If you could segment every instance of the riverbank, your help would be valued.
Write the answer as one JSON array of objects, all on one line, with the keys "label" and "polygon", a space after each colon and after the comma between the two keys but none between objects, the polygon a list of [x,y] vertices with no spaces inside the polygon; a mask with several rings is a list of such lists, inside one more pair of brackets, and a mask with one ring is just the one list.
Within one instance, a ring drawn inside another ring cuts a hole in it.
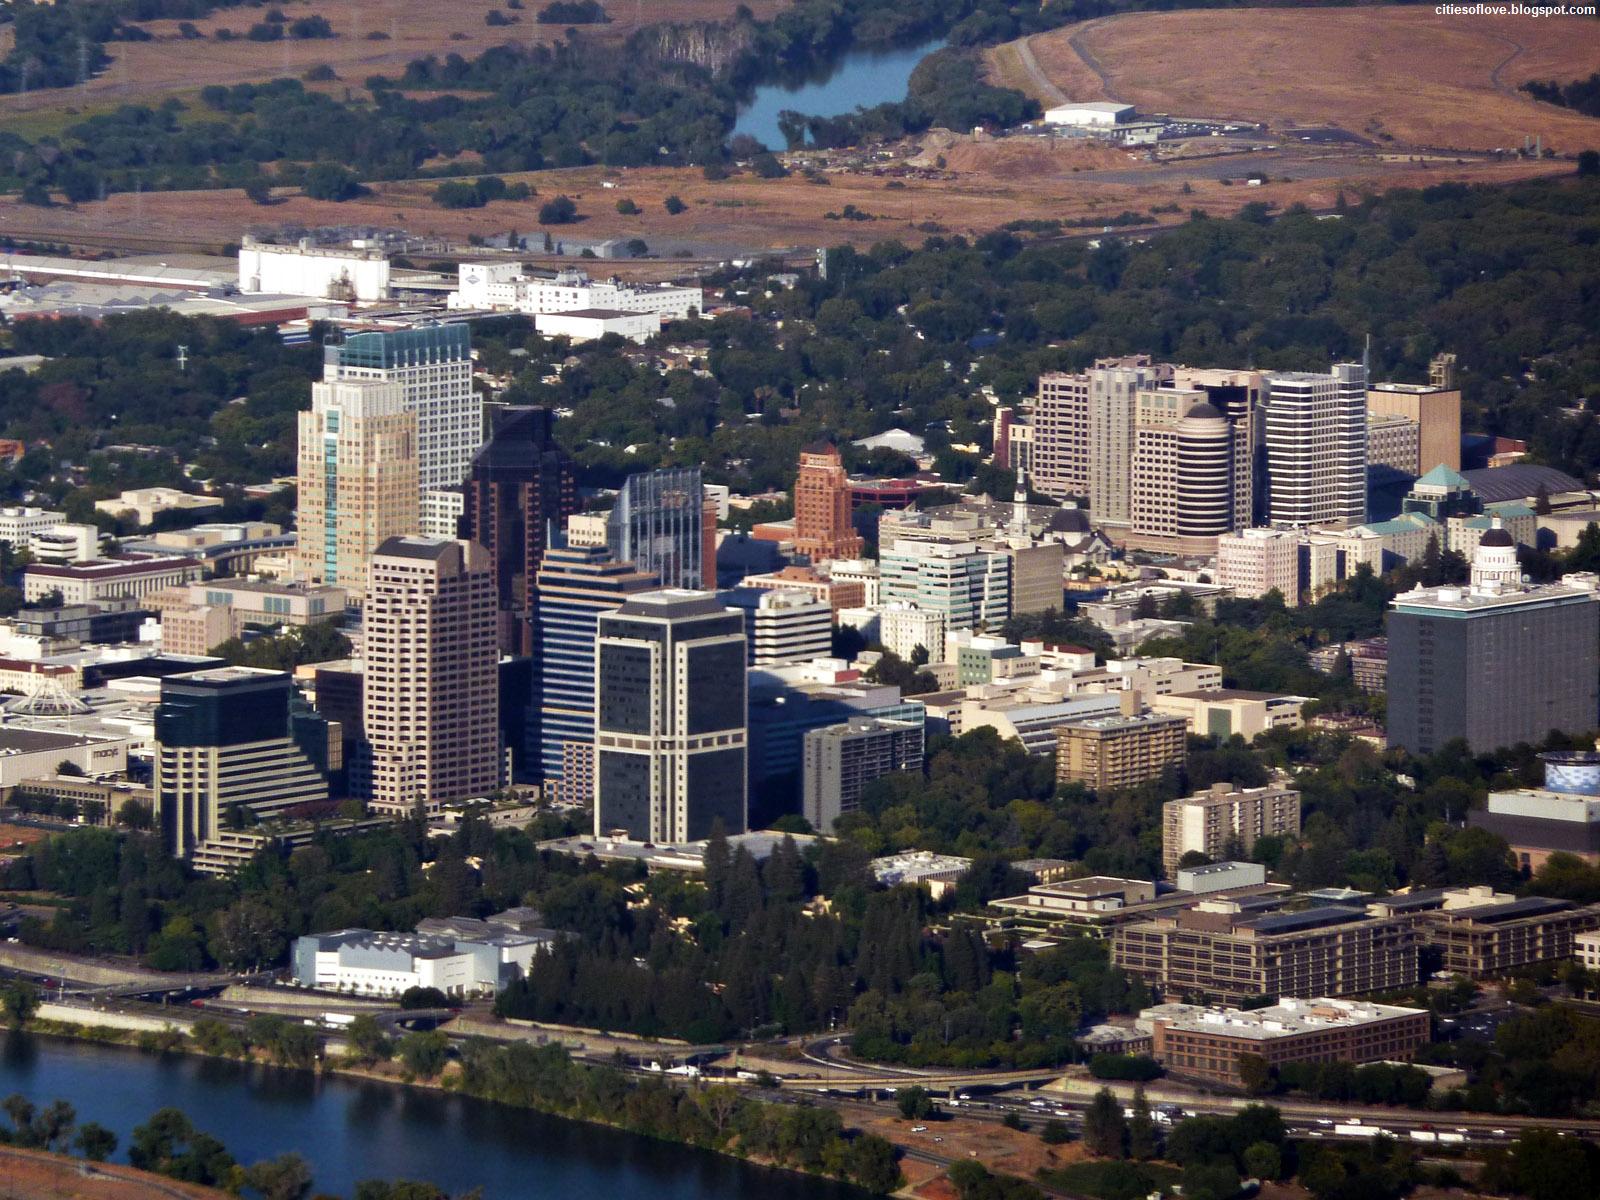
[{"label": "riverbank", "polygon": [[462,1060],[450,1060],[436,1077],[422,1077],[394,1059],[374,1064],[327,1052],[312,1066],[286,1064],[256,1046],[242,1057],[208,1052],[193,1038],[193,1022],[171,1021],[164,1030],[116,1028],[93,1021],[106,1013],[73,1010],[78,1022],[36,1019],[27,1025],[27,1034],[142,1052],[153,1059],[174,1054],[222,1063],[393,1087],[395,1091],[461,1097],[664,1143],[689,1151],[708,1151],[722,1159],[809,1179],[844,1198],[887,1193],[904,1183],[894,1164],[896,1148],[877,1134],[848,1135],[836,1110],[779,1104],[750,1099],[728,1083],[690,1090],[659,1077],[637,1080],[614,1069],[575,1062],[558,1046],[466,1044]]},{"label": "riverbank", "polygon": [[0,1168],[4,1175],[7,1200],[231,1200],[228,1193],[170,1179],[121,1164],[93,1163],[66,1155],[0,1145]]}]

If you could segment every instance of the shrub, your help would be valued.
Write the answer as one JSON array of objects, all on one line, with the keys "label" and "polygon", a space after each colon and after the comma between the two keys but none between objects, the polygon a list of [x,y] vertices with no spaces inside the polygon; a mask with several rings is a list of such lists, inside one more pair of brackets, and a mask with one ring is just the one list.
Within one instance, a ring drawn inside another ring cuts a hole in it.
[{"label": "shrub", "polygon": [[596,0],[555,0],[537,12],[537,21],[542,24],[574,25],[607,23],[610,19],[602,5]]},{"label": "shrub", "polygon": [[668,196],[664,201],[664,206],[665,210],[668,214],[675,215],[679,214],[686,210],[687,206],[676,194]]},{"label": "shrub", "polygon": [[335,201],[346,201],[362,194],[364,190],[354,175],[344,167],[331,163],[317,163],[307,169],[301,189],[308,198]]},{"label": "shrub", "polygon": [[329,22],[321,15],[313,15],[295,20],[289,27],[290,37],[303,40],[330,39],[336,36]]},{"label": "shrub", "polygon": [[638,206],[632,199],[626,198],[621,198],[616,203],[616,210],[619,214],[626,215],[637,215],[641,211]]},{"label": "shrub", "polygon": [[572,223],[577,220],[578,214],[576,204],[569,198],[563,195],[555,197],[540,206],[538,220],[543,225],[556,225]]}]

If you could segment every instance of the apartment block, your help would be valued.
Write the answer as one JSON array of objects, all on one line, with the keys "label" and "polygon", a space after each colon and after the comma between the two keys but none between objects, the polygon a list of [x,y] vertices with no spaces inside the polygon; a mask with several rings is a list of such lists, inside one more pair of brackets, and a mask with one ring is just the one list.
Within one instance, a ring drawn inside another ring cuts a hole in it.
[{"label": "apartment block", "polygon": [[1174,878],[1183,855],[1196,852],[1213,861],[1227,857],[1231,843],[1248,853],[1258,839],[1265,836],[1296,835],[1301,828],[1301,799],[1298,791],[1279,785],[1236,789],[1226,783],[1216,783],[1207,791],[1166,802],[1163,807],[1163,864],[1167,878]]},{"label": "apartment block", "polygon": [[1160,776],[1167,768],[1182,765],[1187,745],[1187,723],[1181,718],[1141,709],[1139,692],[1130,691],[1119,693],[1120,711],[1114,715],[1095,716],[1061,725],[1056,731],[1057,781],[1063,783],[1081,783],[1097,792],[1132,787]]},{"label": "apartment block", "polygon": [[831,833],[838,818],[858,810],[862,790],[873,780],[897,771],[920,771],[923,763],[924,733],[922,722],[887,720],[869,717],[856,717],[843,724],[815,729],[805,733],[802,813],[815,830],[824,834]]}]

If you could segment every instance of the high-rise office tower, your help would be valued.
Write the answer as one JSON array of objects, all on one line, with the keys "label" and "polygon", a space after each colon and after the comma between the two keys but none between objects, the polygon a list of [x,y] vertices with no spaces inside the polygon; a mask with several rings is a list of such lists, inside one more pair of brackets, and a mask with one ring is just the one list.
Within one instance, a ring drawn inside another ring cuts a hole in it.
[{"label": "high-rise office tower", "polygon": [[899,539],[883,550],[880,559],[880,597],[885,604],[898,601],[941,614],[947,631],[978,627],[996,627],[1011,615],[1012,561],[1006,551],[973,542],[923,542]]},{"label": "high-rise office tower", "polygon": [[324,379],[329,382],[350,379],[372,379],[397,383],[402,387],[406,406],[416,414],[419,503],[421,491],[455,487],[464,480],[472,455],[483,439],[483,401],[473,388],[469,330],[465,324],[428,325],[400,330],[351,334],[342,344],[325,345]]},{"label": "high-rise office tower", "polygon": [[700,468],[665,468],[627,478],[607,519],[607,544],[616,560],[632,562],[638,569],[656,574],[666,588],[701,589],[705,580],[705,529],[706,509]]},{"label": "high-rise office tower", "polygon": [[596,837],[619,830],[633,840],[674,843],[706,838],[718,821],[728,833],[744,832],[747,824],[747,756],[746,653],[742,614],[724,608],[713,593],[665,588],[632,596],[620,608],[599,617],[596,682]]},{"label": "high-rise office tower", "polygon": [[1420,476],[1441,465],[1459,472],[1461,465],[1461,392],[1454,384],[1453,356],[1447,369],[1435,359],[1435,369],[1429,373],[1435,381],[1427,385],[1384,382],[1372,383],[1367,393],[1367,410],[1374,416],[1405,419],[1417,427],[1417,450],[1415,459],[1400,468],[1415,476]]},{"label": "high-rise office tower", "polygon": [[1097,527],[1129,527],[1132,523],[1131,483],[1137,394],[1143,389],[1155,387],[1161,379],[1170,377],[1171,368],[1152,366],[1147,357],[1099,361],[1088,374],[1087,478],[1090,512]]},{"label": "high-rise office tower", "polygon": [[616,561],[605,547],[551,547],[546,553],[538,571],[536,593],[536,648],[532,706],[527,741],[530,757],[537,753],[542,779],[565,804],[592,801],[596,638],[599,615],[618,608],[630,596],[659,588],[657,576],[637,570],[631,563]]},{"label": "high-rise office tower", "polygon": [[298,414],[298,512],[297,573],[306,582],[341,585],[359,602],[365,584],[367,562],[376,546],[389,537],[419,532],[417,416],[408,409],[400,384],[367,378],[313,384],[312,408]]},{"label": "high-rise office tower", "polygon": [[366,670],[363,688],[363,725],[371,756],[372,808],[400,816],[416,811],[435,812],[445,803],[485,796],[499,787],[503,775],[499,749],[495,589],[489,552],[475,542],[399,536],[380,544],[371,561],[364,615]]},{"label": "high-rise office tower", "polygon": [[546,552],[549,530],[561,528],[567,516],[578,509],[573,462],[554,440],[554,416],[547,408],[495,406],[490,409],[490,436],[474,455],[465,485],[460,535],[487,547],[492,558],[499,609],[499,646],[502,653],[522,657],[533,653],[534,585],[539,564]]},{"label": "high-rise office tower", "polygon": [[1418,755],[1432,754],[1454,738],[1462,738],[1475,753],[1542,740],[1553,730],[1588,733],[1600,720],[1600,601],[1593,592],[1563,585],[1522,586],[1512,538],[1504,529],[1486,531],[1474,556],[1472,586],[1418,588],[1395,597],[1388,620],[1388,737],[1390,746],[1402,746]]},{"label": "high-rise office tower", "polygon": [[170,853],[185,860],[204,853],[225,831],[246,829],[304,805],[328,800],[328,779],[296,739],[289,709],[293,684],[286,672],[243,667],[222,667],[163,677],[155,720],[154,788],[161,828]]},{"label": "high-rise office tower", "polygon": [[1141,390],[1136,397],[1135,446],[1131,469],[1131,528],[1127,543],[1137,548],[1188,553],[1214,552],[1219,537],[1250,521],[1251,485],[1248,421],[1234,422],[1211,402],[1206,390],[1161,387]]},{"label": "high-rise office tower", "polygon": [[1267,519],[1275,525],[1296,526],[1325,522],[1361,523],[1366,517],[1366,430],[1367,391],[1365,369],[1360,363],[1342,363],[1326,374],[1300,372],[1272,373],[1265,376],[1264,442],[1266,451]]},{"label": "high-rise office tower", "polygon": [[827,441],[819,441],[802,448],[795,488],[794,549],[816,562],[858,558],[862,551],[863,541],[852,525],[849,481],[839,450]]}]

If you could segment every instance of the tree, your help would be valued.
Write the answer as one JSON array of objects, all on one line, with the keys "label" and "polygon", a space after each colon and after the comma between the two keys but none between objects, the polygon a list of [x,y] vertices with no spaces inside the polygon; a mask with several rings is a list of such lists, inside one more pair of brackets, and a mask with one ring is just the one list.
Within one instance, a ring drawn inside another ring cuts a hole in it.
[{"label": "tree", "polygon": [[442,1009],[449,1007],[449,998],[437,988],[415,986],[405,989],[400,998],[400,1007],[405,1010]]},{"label": "tree", "polygon": [[355,198],[362,194],[364,190],[354,174],[342,166],[332,163],[317,163],[306,170],[302,183],[302,192],[311,199],[341,202]]},{"label": "tree", "polygon": [[1248,1146],[1243,1153],[1242,1158],[1244,1168],[1250,1177],[1265,1181],[1271,1181],[1277,1179],[1281,1171],[1281,1152],[1278,1147],[1268,1142],[1256,1142]]},{"label": "tree", "polygon": [[1046,1122],[1041,1134],[1042,1140],[1048,1145],[1059,1145],[1069,1143],[1072,1139],[1072,1134],[1069,1126],[1064,1122],[1058,1119],[1051,1119]]},{"label": "tree", "polygon": [[412,1074],[425,1079],[433,1079],[441,1073],[449,1059],[449,1038],[439,1030],[406,1034],[398,1043],[399,1057],[406,1070]]},{"label": "tree", "polygon": [[86,1122],[78,1128],[74,1141],[74,1146],[87,1160],[98,1162],[106,1161],[116,1149],[118,1139],[114,1132],[95,1122]]},{"label": "tree", "polygon": [[910,1120],[923,1120],[930,1116],[934,1109],[929,1093],[920,1084],[897,1090],[896,1095],[897,1106],[903,1118]]},{"label": "tree", "polygon": [[898,1165],[898,1151],[889,1141],[875,1134],[862,1134],[852,1140],[849,1147],[847,1168],[851,1181],[873,1195],[888,1195],[899,1189],[905,1181]]},{"label": "tree", "polygon": [[76,763],[69,759],[63,759],[55,766],[55,772],[58,777],[82,777],[87,773]]},{"label": "tree", "polygon": [[301,1200],[310,1190],[313,1181],[310,1167],[300,1155],[290,1152],[269,1160],[263,1160],[252,1165],[244,1171],[246,1186],[259,1193],[263,1200]]},{"label": "tree", "polygon": [[353,1056],[364,1062],[385,1061],[393,1055],[393,1045],[376,1018],[368,1013],[356,1017],[347,1030],[348,1043],[353,1052]]},{"label": "tree", "polygon": [[1600,151],[1593,149],[1587,149],[1580,152],[1577,159],[1577,174],[1581,177],[1593,177],[1600,176]]},{"label": "tree", "polygon": [[624,197],[617,200],[616,205],[616,211],[622,215],[638,215],[641,211],[635,201],[629,198]]},{"label": "tree", "polygon": [[1132,1107],[1134,1113],[1127,1123],[1127,1144],[1129,1157],[1142,1161],[1157,1157],[1160,1149],[1160,1139],[1142,1087],[1138,1087],[1135,1091]]},{"label": "tree", "polygon": [[666,212],[671,215],[677,215],[686,210],[687,206],[675,193],[665,198],[663,205]]},{"label": "tree", "polygon": [[1262,1056],[1249,1053],[1241,1053],[1238,1057],[1237,1063],[1242,1085],[1253,1095],[1261,1095],[1271,1090],[1273,1085],[1272,1065]]},{"label": "tree", "polygon": [[22,1028],[33,1017],[39,1006],[39,994],[37,988],[30,982],[23,980],[16,980],[7,984],[0,996],[0,1006],[3,1010],[8,1025],[14,1029]]},{"label": "tree", "polygon": [[262,899],[247,897],[234,903],[217,916],[208,944],[213,957],[226,967],[256,970],[276,963],[282,958],[287,946],[283,931],[283,920]]},{"label": "tree", "polygon": [[538,216],[539,223],[546,225],[560,225],[573,223],[579,218],[576,203],[567,196],[559,195],[541,205]]},{"label": "tree", "polygon": [[1101,1157],[1120,1158],[1124,1156],[1127,1125],[1122,1109],[1116,1098],[1108,1088],[1102,1088],[1096,1094],[1085,1114],[1083,1132],[1084,1142],[1091,1153]]}]

